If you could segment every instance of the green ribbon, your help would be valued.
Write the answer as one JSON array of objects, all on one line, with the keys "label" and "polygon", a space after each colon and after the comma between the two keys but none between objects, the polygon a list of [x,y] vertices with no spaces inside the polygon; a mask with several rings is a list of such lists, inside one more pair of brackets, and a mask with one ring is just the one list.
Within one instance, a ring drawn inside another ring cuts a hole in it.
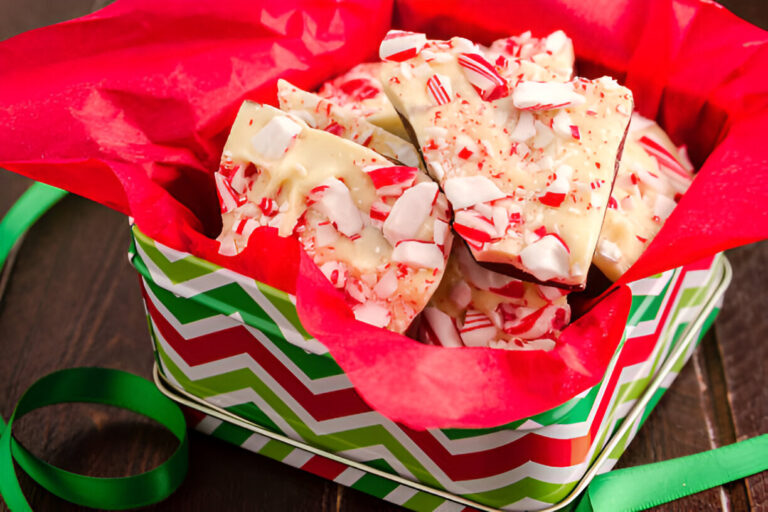
[{"label": "green ribbon", "polygon": [[[0,417],[0,494],[8,507],[15,512],[32,510],[18,483],[14,462],[42,487],[63,499],[87,507],[102,509],[124,509],[145,506],[164,500],[179,487],[186,475],[188,464],[188,443],[185,419],[179,407],[160,392],[150,381],[123,371],[100,368],[74,368],[54,372],[38,380],[26,391],[17,404],[7,424]],[[99,403],[120,407],[147,416],[167,428],[180,442],[174,453],[161,465],[150,471],[134,476],[114,478],[90,477],[63,470],[37,458],[14,439],[12,430],[14,421],[35,409],[55,404],[73,402]],[[5,264],[14,247],[32,224],[68,192],[40,183],[34,183],[11,208],[0,223],[0,269]]]},{"label": "green ribbon", "polygon": [[[101,368],[73,368],[52,373],[35,382],[22,396],[0,437],[0,492],[11,511],[32,511],[20,488],[13,464],[14,459],[22,469],[44,488],[65,500],[84,506],[100,509],[127,509],[153,504],[166,498],[177,489],[185,477],[188,463],[188,444],[185,419],[179,408],[161,393],[150,381],[126,372]],[[89,477],[60,469],[37,458],[12,437],[13,422],[32,410],[49,405],[70,402],[100,403],[120,407],[152,418],[167,428],[179,441],[178,447],[168,460],[153,470],[134,476],[114,478]]]},{"label": "green ribbon", "polygon": [[41,183],[35,182],[12,206],[0,222],[0,268],[1,270],[12,249],[28,229],[46,212],[62,198],[67,195],[66,191]]},{"label": "green ribbon", "polygon": [[768,466],[768,433],[757,437],[697,454],[645,465],[610,471],[594,478],[576,507],[576,512],[610,512],[643,510],[767,470]]},{"label": "green ribbon", "polygon": [[[34,480],[53,494],[76,504],[100,509],[128,509],[152,504],[163,500],[176,490],[185,477],[188,463],[188,444],[184,417],[177,405],[160,393],[152,382],[122,371],[98,368],[74,368],[51,373],[36,382],[23,394],[6,426],[0,417],[0,494],[12,511],[32,511],[19,485],[14,466],[14,461]],[[57,468],[35,457],[14,439],[12,433],[13,422],[32,410],[49,405],[71,402],[102,403],[124,408],[154,419],[170,430],[180,443],[177,449],[165,463],[147,473],[123,478],[102,478],[80,475]],[[576,506],[576,512],[604,512],[641,510],[705,490],[768,469],[768,434],[698,454],[667,461],[613,471],[595,477]],[[36,182],[13,206],[0,223],[0,269],[19,239],[34,222],[59,200],[66,195],[65,191]]]}]

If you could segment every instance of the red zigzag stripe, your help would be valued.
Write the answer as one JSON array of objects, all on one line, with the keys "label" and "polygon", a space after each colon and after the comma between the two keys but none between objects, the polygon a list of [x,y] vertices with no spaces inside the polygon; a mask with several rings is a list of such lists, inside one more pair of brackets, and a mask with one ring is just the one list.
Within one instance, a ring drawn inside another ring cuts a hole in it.
[{"label": "red zigzag stripe", "polygon": [[[593,440],[596,436],[623,367],[645,360],[652,349],[675,301],[669,300],[666,306],[656,331],[653,335],[628,340],[608,384],[588,434],[576,439],[554,439],[532,433],[500,447],[459,455],[452,455],[428,431],[416,431],[398,425],[452,480],[457,481],[489,477],[516,468],[528,461],[534,461],[545,465],[562,467],[582,463],[586,458]],[[161,334],[190,367],[244,353],[248,354],[257,362],[318,421],[372,411],[352,388],[315,395],[304,386],[295,376],[243,327],[236,327],[188,340],[184,339],[163,317],[148,299],[147,307]],[[677,294],[682,283],[683,271],[674,286],[673,293]]]}]

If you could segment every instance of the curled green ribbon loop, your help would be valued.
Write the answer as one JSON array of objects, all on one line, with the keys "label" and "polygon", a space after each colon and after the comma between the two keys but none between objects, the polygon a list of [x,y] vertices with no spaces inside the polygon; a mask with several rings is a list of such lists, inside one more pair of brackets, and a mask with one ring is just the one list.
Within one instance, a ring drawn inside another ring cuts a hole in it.
[{"label": "curled green ribbon loop", "polygon": [[[100,368],[73,368],[52,373],[35,382],[23,395],[0,437],[0,491],[9,508],[14,511],[30,511],[30,507],[20,488],[13,464],[13,460],[38,483],[49,491],[65,500],[87,507],[105,509],[124,509],[144,506],[163,500],[176,490],[186,475],[188,460],[188,444],[185,419],[178,406],[160,393],[151,381],[123,371]],[[32,410],[49,405],[71,402],[103,403],[127,409],[153,419],[169,429],[179,442],[177,449],[165,463],[150,471],[134,476],[115,478],[104,478],[84,476],[57,468],[37,458],[17,442],[12,435],[13,422]]]},{"label": "curled green ribbon loop", "polygon": [[[154,384],[140,377],[122,371],[99,368],[73,368],[52,373],[35,382],[22,396],[7,424],[0,417],[0,494],[11,511],[32,511],[20,487],[14,465],[14,461],[34,480],[44,488],[67,501],[94,508],[107,509],[123,509],[144,506],[162,501],[178,488],[186,475],[188,463],[188,444],[185,420],[178,406],[159,392]],[[151,418],[168,428],[179,441],[179,445],[171,457],[156,469],[135,476],[116,478],[103,478],[81,475],[57,468],[37,458],[13,438],[12,426],[15,420],[35,409],[49,405],[72,402],[102,403],[124,408]],[[15,245],[34,222],[66,195],[66,191],[40,183],[34,183],[11,208],[0,222],[0,268],[2,268]]]}]

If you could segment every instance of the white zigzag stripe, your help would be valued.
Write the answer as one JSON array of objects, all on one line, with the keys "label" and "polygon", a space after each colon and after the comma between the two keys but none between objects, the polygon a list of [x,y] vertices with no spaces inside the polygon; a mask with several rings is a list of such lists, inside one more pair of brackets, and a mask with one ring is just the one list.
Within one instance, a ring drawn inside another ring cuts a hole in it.
[{"label": "white zigzag stripe", "polygon": [[257,433],[252,433],[241,446],[242,447],[249,450],[257,453],[271,440],[267,437]]},{"label": "white zigzag stripe", "polygon": [[[450,452],[454,453],[454,449],[458,449],[459,453],[477,451],[480,445],[488,447],[488,441],[492,442],[490,447],[503,445],[521,437],[524,433],[512,431],[503,431],[492,433],[488,435],[497,439],[485,439],[481,436],[465,440],[451,441],[440,432],[431,431],[445,447],[451,446]],[[543,431],[538,433],[545,436],[561,438],[571,438],[585,435],[597,409],[593,408],[586,422],[566,425],[556,425],[549,427],[544,427]],[[667,278],[675,271],[668,271],[658,278],[648,280],[652,282],[655,290],[661,291],[666,284]],[[651,333],[655,330],[657,321],[649,321],[640,324],[652,328]],[[243,278],[238,274],[227,271],[235,278]],[[602,390],[595,403],[598,404],[604,390]],[[470,445],[459,448],[456,444]],[[265,345],[271,348],[271,344],[267,341]],[[641,283],[646,280],[642,280],[635,283]],[[642,333],[632,333],[637,336]],[[253,333],[255,329],[249,329]],[[259,294],[262,293],[256,288]]]},{"label": "white zigzag stripe", "polygon": [[188,298],[203,292],[229,284],[231,284],[231,278],[223,276],[220,269],[196,278],[180,283],[173,283],[145,252],[140,244],[136,244],[137,253],[144,263],[149,271],[153,281],[159,286],[174,293],[179,296]]},{"label": "white zigzag stripe", "polygon": [[284,338],[289,342],[305,350],[311,351],[317,354],[323,354],[327,352],[327,348],[315,340],[306,340],[270,301],[264,295],[254,280],[243,275],[223,268],[203,276],[182,283],[174,284],[144,251],[140,244],[136,244],[139,255],[147,267],[155,283],[159,286],[181,297],[190,298],[201,293],[235,282],[263,309],[277,326]]},{"label": "white zigzag stripe", "polygon": [[362,462],[374,460],[382,458],[401,476],[412,480],[416,480],[415,476],[411,473],[409,469],[405,467],[399,459],[396,458],[386,446],[382,444],[368,446],[340,451],[335,454],[353,460]]},{"label": "white zigzag stripe", "polygon": [[650,277],[629,283],[628,285],[631,290],[633,295],[640,295],[644,296],[649,295],[658,295],[663,289],[669,279],[671,273],[677,269],[673,269],[664,272],[658,277]]},{"label": "white zigzag stripe", "polygon": [[445,501],[432,511],[434,512],[458,512],[462,511],[465,507],[457,503],[450,501]]},{"label": "white zigzag stripe", "polygon": [[389,502],[393,503],[397,505],[402,505],[414,496],[418,492],[416,489],[403,485],[399,485],[383,498],[385,500]]},{"label": "white zigzag stripe", "polygon": [[[303,349],[319,355],[327,353],[328,349],[314,338],[306,339],[264,294],[258,286],[251,280],[250,285],[242,286],[244,290],[264,311],[277,325],[286,340],[287,341]],[[223,275],[231,275],[233,279],[243,281],[245,278],[241,275],[223,268],[221,271]],[[295,301],[289,300],[293,307],[295,307]],[[285,294],[286,299],[292,296]]]},{"label": "white zigzag stripe", "polygon": [[521,511],[532,510],[539,510],[550,507],[554,504],[545,502],[530,498],[524,498],[509,505],[503,508],[506,510]]},{"label": "white zigzag stripe", "polygon": [[[628,325],[626,329],[626,336],[630,338],[646,336],[654,333],[659,325],[660,317],[665,310],[670,297],[670,293],[666,293],[663,298],[656,315],[653,319],[641,322],[634,326]],[[677,280],[680,276],[680,272],[677,269],[663,273],[670,279],[659,279],[656,281],[662,281],[659,293],[669,282],[669,289],[673,288]]]},{"label": "white zigzag stripe", "polygon": [[700,270],[689,271],[684,275],[683,288],[699,288],[711,281],[714,277],[714,273],[709,269],[704,269]]},{"label": "white zigzag stripe", "polygon": [[[551,467],[530,461],[510,471],[491,477],[463,482],[453,482],[418,447],[393,424],[377,413],[372,412],[340,419],[334,419],[318,422],[307,413],[273,381],[260,369],[256,373],[300,418],[315,434],[323,435],[347,429],[377,424],[382,426],[422,464],[428,472],[436,478],[440,484],[458,493],[475,493],[494,489],[514,483],[522,478],[531,477],[544,481],[554,483],[569,482],[587,467],[583,464],[563,468]],[[253,402],[290,437],[300,440],[302,439],[285,420],[277,413],[250,387],[232,392],[218,395],[205,399],[218,406],[225,407]],[[356,454],[367,455],[360,462],[382,458],[397,470],[402,468],[401,463],[382,445],[357,450]],[[163,345],[164,350],[184,373],[188,367],[160,335],[157,340]],[[413,478],[407,471],[402,477]],[[329,425],[337,428],[329,430]]]},{"label": "white zigzag stripe", "polygon": [[[400,504],[410,499],[410,496],[414,495],[416,491],[400,485],[385,498],[392,502]],[[550,505],[548,503],[526,498],[510,505],[505,509],[532,509],[545,507]],[[615,421],[612,421],[611,430],[614,429],[618,418],[624,417],[627,413],[634,401],[630,401],[617,407],[613,415]],[[638,421],[634,426],[630,434],[630,440],[635,436],[639,423]],[[667,376],[665,380],[665,384],[669,381],[674,380],[676,374]],[[396,496],[400,496],[401,494],[405,495],[404,499],[396,499]],[[405,491],[398,491],[402,488]],[[611,468],[614,465],[610,464]],[[610,468],[606,467],[606,470]]]},{"label": "white zigzag stripe", "polygon": [[196,425],[196,429],[201,432],[205,434],[209,435],[219,427],[223,422],[222,420],[209,416],[207,416]]},{"label": "white zigzag stripe", "polygon": [[158,298],[147,284],[146,279],[142,278],[147,295],[151,297],[152,302],[156,309],[161,312],[162,316],[170,321],[174,328],[186,339],[207,335],[237,326],[238,320],[219,314],[184,324],[180,323],[176,318]]},{"label": "white zigzag stripe", "polygon": [[[473,492],[473,491],[469,491],[469,492]],[[478,492],[476,491],[474,491],[474,492]],[[485,480],[487,480],[486,478]],[[268,344],[268,341],[267,342]],[[548,472],[549,474],[549,471]]]},{"label": "white zigzag stripe", "polygon": [[365,473],[357,468],[348,467],[334,479],[335,482],[349,487],[360,479]]},{"label": "white zigzag stripe", "polygon": [[280,461],[284,463],[296,468],[300,468],[310,460],[314,456],[309,452],[295,447],[295,449]]},{"label": "white zigzag stripe", "polygon": [[192,255],[190,253],[184,252],[174,249],[159,242],[155,241],[154,243],[156,248],[168,261],[172,263],[178,261]]},{"label": "white zigzag stripe", "polygon": [[273,410],[263,397],[250,388],[244,388],[239,390],[208,397],[204,400],[224,409],[234,406],[248,403],[252,403],[259,407],[278,427],[283,432],[288,436],[295,439],[303,439],[299,435],[287,421],[283,417]]},{"label": "white zigzag stripe", "polygon": [[[185,339],[190,339],[205,335],[242,324],[235,319],[222,315],[218,315],[194,322],[181,324],[175,317],[154,294],[149,287],[145,287],[148,296],[156,308],[177,333]],[[302,383],[306,387],[316,395],[353,387],[345,374],[334,375],[313,380],[306,376],[302,370],[280,350],[267,340],[264,344],[266,348],[286,366]],[[237,368],[244,367],[252,370],[257,363],[246,353],[190,367],[185,373],[195,380],[210,377]],[[252,335],[255,329],[245,326]]]},{"label": "white zigzag stripe", "polygon": [[[472,438],[469,443],[465,442],[468,440],[462,440],[452,441],[448,439],[440,431],[431,431],[436,438],[453,453],[457,452],[462,453],[477,451],[479,445],[488,450],[488,443],[482,443],[483,439]],[[556,425],[542,430],[549,430],[549,432],[541,432],[540,434],[545,435],[549,434],[551,438],[559,433],[553,430],[560,430],[560,438],[573,438],[574,425]],[[501,431],[503,432],[496,433],[498,437],[503,437],[503,439],[498,439],[495,441],[503,441],[500,443],[492,443],[495,445],[502,445],[512,441],[521,437],[525,434],[512,431]],[[595,410],[591,411],[589,419],[581,424],[580,435],[585,435],[588,430],[589,425],[593,419]],[[458,448],[457,444],[468,444],[471,446],[464,446],[463,449],[455,450]],[[562,432],[566,429],[572,432]],[[596,404],[598,405],[600,400],[596,400]],[[266,342],[267,346],[271,345],[267,342]],[[601,396],[603,391],[605,390],[601,390]],[[497,434],[502,434],[501,436]]]}]

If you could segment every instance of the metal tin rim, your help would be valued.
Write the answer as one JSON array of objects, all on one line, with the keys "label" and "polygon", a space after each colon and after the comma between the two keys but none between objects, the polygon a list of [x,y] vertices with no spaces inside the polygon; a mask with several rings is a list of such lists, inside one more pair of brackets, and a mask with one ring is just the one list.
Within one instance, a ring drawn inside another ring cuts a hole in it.
[{"label": "metal tin rim", "polygon": [[[668,356],[657,374],[629,412],[619,428],[611,437],[574,488],[561,502],[538,512],[553,512],[564,508],[576,499],[586,488],[599,471],[602,465],[643,412],[646,406],[679,359],[696,339],[696,334],[702,327],[706,319],[715,307],[730,283],[732,276],[731,264],[722,256],[714,270],[720,272],[719,283],[709,294],[700,314],[689,325],[681,339]],[[332,453],[271,431],[201,399],[176,386],[165,378],[159,370],[156,361],[153,368],[153,378],[160,391],[171,399],[178,403],[272,439],[397,483],[453,502],[487,512],[503,512],[502,509],[490,507],[456,495],[373,468],[363,463],[340,457]]]}]

